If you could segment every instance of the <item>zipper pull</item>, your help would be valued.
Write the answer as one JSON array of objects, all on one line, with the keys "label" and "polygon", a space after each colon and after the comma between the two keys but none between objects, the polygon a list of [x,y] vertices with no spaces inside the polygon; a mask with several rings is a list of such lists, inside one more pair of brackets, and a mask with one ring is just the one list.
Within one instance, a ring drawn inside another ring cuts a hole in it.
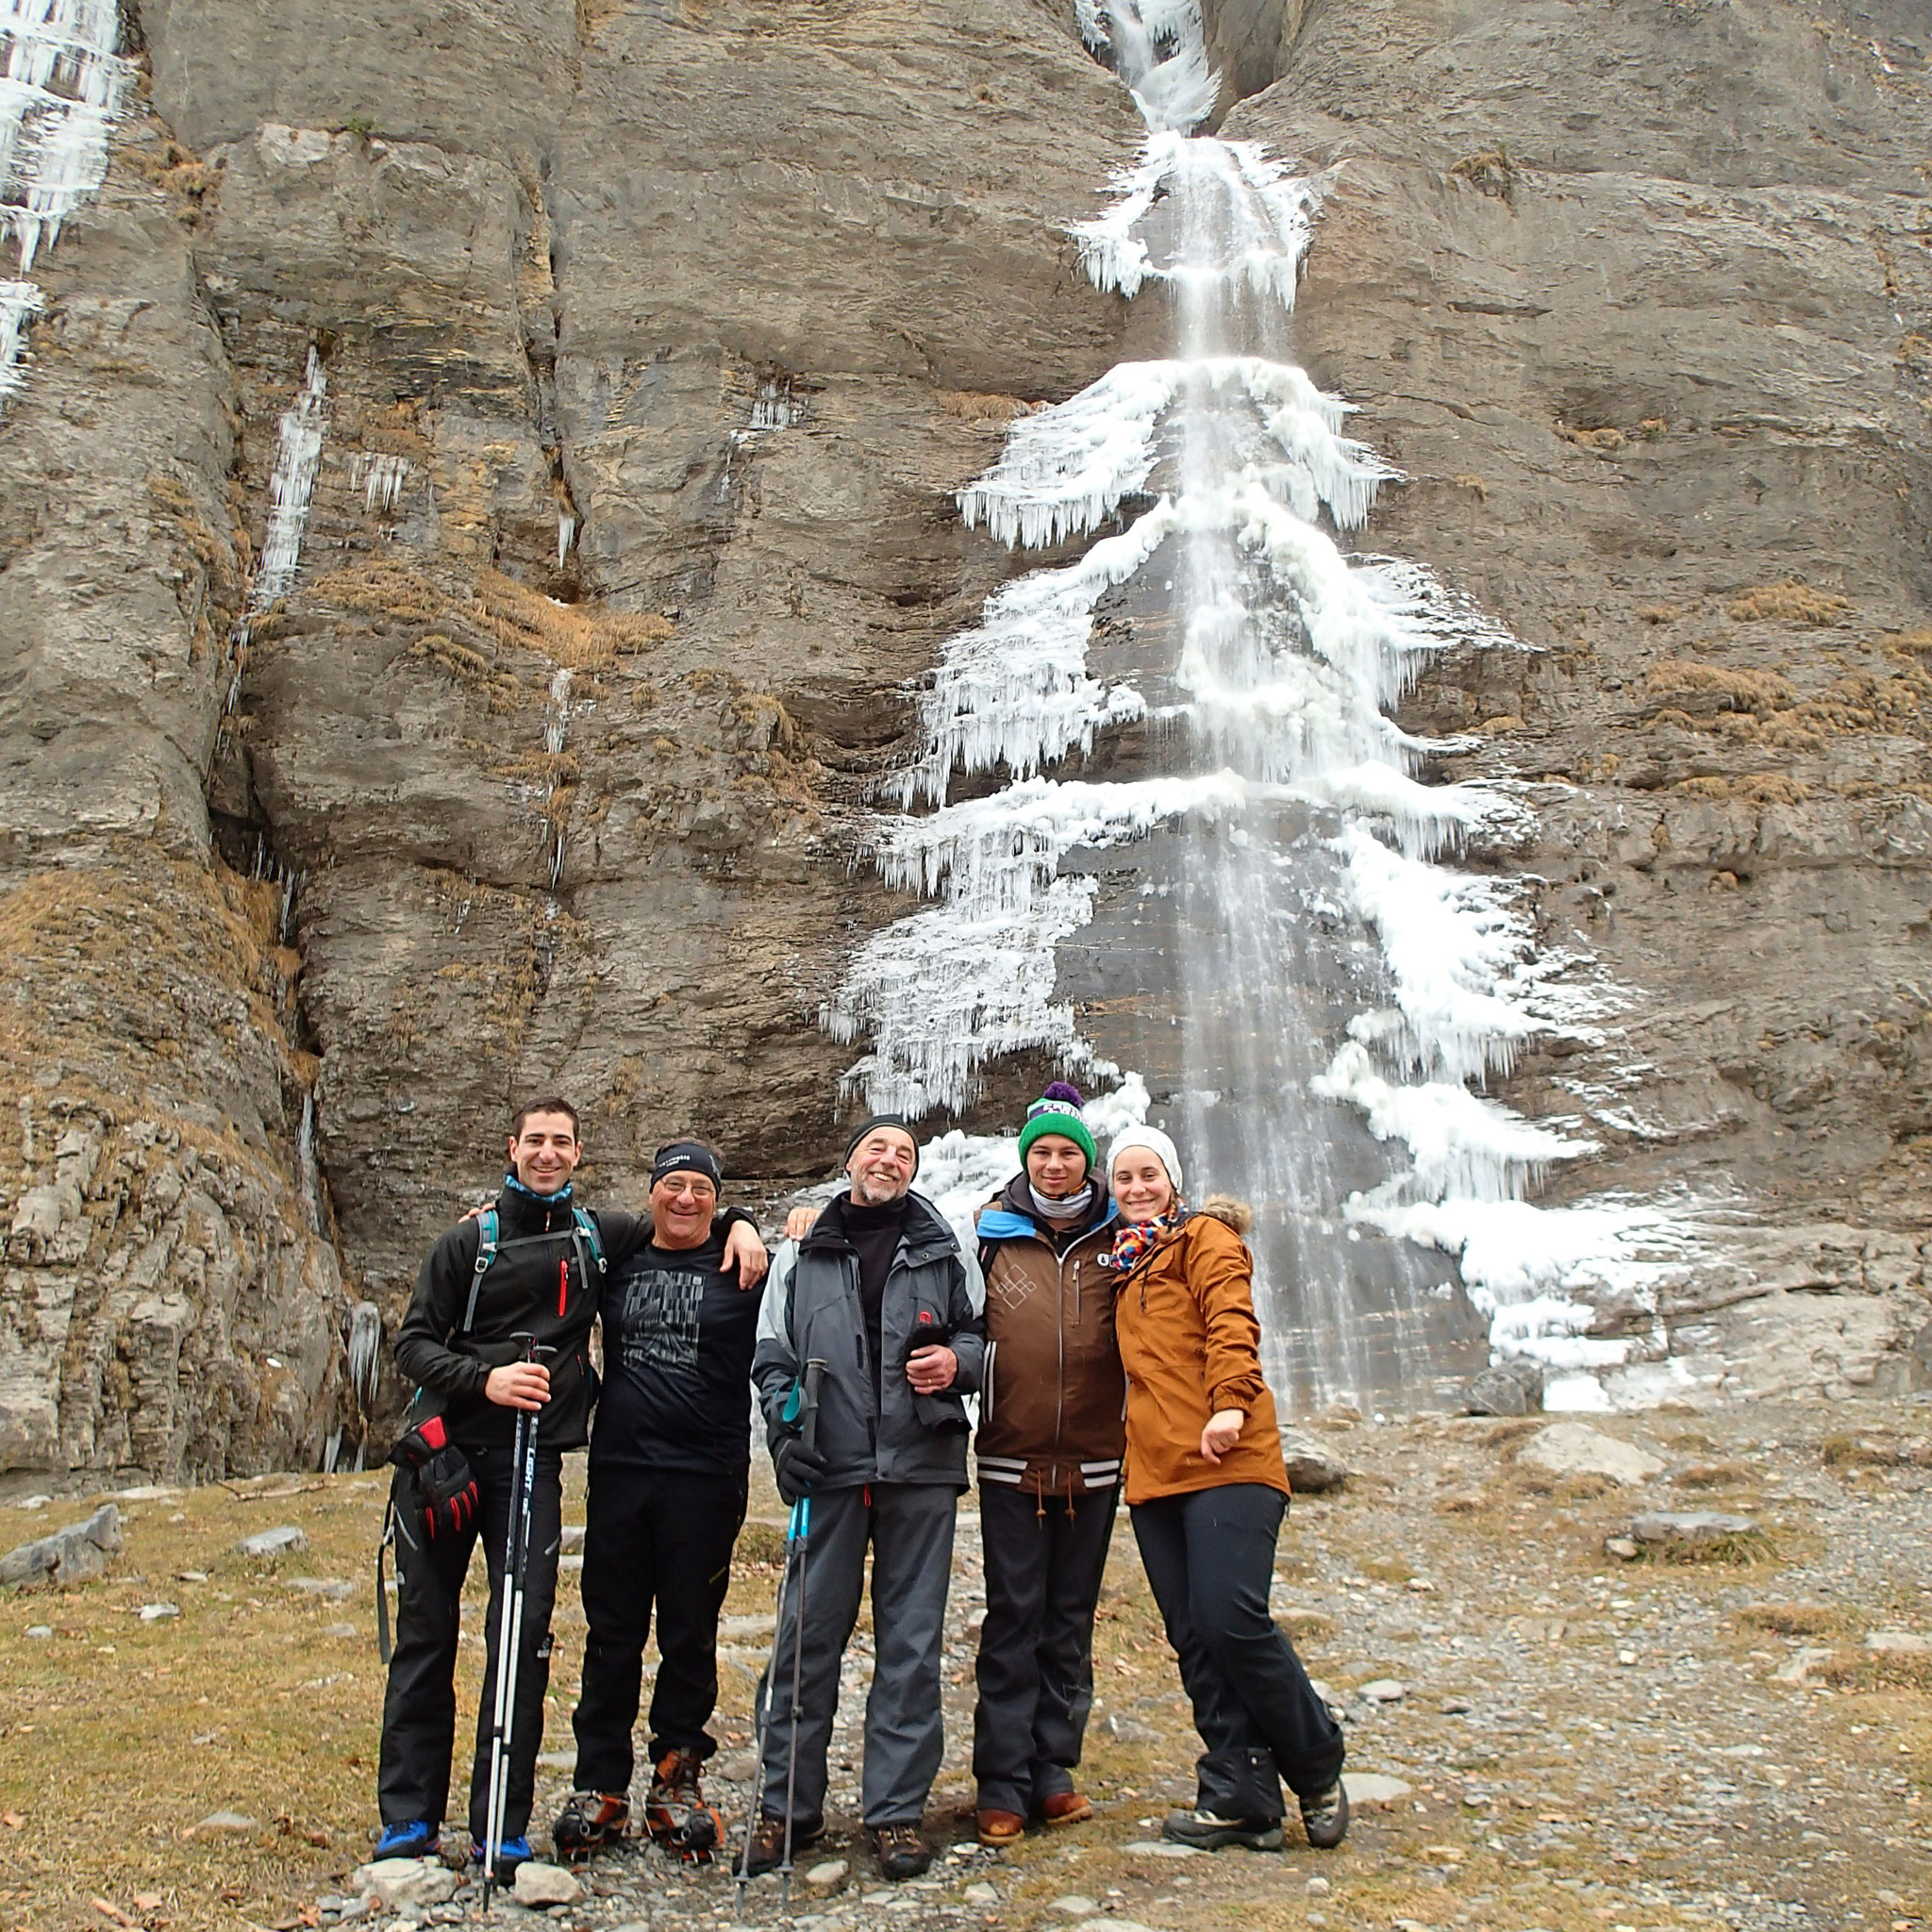
[{"label": "zipper pull", "polygon": [[559,1259],[559,1283],[558,1314],[559,1321],[565,1317],[568,1290],[568,1257]]}]

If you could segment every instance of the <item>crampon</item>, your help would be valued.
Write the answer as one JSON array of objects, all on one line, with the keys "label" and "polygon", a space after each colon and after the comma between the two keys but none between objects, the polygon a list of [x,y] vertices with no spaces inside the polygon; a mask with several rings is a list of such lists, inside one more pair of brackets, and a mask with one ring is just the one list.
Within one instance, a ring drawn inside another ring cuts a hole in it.
[{"label": "crampon", "polygon": [[665,1754],[656,1765],[645,1807],[645,1824],[652,1840],[688,1863],[708,1864],[725,1838],[721,1816],[704,1798],[701,1787],[701,1757],[694,1753],[673,1750]]}]

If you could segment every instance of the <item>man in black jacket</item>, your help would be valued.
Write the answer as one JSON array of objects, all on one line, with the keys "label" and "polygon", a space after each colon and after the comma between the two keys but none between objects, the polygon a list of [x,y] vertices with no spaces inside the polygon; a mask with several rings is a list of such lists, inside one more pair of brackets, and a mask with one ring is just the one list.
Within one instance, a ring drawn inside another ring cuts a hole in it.
[{"label": "man in black jacket", "polygon": [[[377,1788],[384,1828],[377,1857],[422,1856],[436,1851],[448,1796],[455,1729],[454,1675],[463,1580],[478,1536],[484,1542],[491,1590],[469,1817],[474,1847],[484,1841],[504,1555],[516,1495],[513,1447],[518,1410],[538,1415],[539,1444],[500,1874],[531,1857],[526,1834],[542,1731],[560,1530],[561,1452],[585,1445],[594,1388],[588,1340],[599,1307],[601,1265],[613,1265],[650,1241],[651,1219],[613,1211],[589,1216],[575,1202],[572,1177],[582,1157],[576,1112],[567,1101],[550,1096],[525,1105],[512,1121],[506,1179],[495,1203],[497,1251],[479,1272],[483,1229],[474,1217],[444,1232],[425,1263],[394,1345],[399,1369],[422,1391],[410,1419],[440,1418],[440,1436],[470,1465],[475,1503],[432,1536],[425,1520],[424,1472],[399,1465],[392,1488],[398,1580],[397,1630],[386,1693]],[[750,1226],[731,1227],[726,1257],[749,1283],[764,1272],[764,1248]],[[526,1336],[548,1359],[525,1360]]]}]

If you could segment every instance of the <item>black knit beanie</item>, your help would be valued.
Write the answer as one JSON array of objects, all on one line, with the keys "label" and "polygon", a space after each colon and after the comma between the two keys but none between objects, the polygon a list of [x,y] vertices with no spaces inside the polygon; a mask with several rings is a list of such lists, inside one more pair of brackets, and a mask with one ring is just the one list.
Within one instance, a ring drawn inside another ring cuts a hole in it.
[{"label": "black knit beanie", "polygon": [[919,1151],[917,1140],[910,1124],[905,1116],[897,1113],[877,1113],[869,1117],[858,1125],[848,1140],[843,1158],[848,1164],[856,1147],[871,1133],[882,1127],[896,1129],[907,1134],[913,1143],[913,1174],[916,1178],[919,1161]]}]

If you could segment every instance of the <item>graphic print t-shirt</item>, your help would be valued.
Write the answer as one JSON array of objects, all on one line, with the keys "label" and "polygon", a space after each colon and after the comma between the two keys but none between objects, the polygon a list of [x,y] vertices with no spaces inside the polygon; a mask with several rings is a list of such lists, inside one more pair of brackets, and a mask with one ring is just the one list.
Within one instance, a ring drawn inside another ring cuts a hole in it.
[{"label": "graphic print t-shirt", "polygon": [[667,1252],[653,1243],[614,1266],[606,1283],[603,1305],[605,1375],[591,1448],[591,1462],[714,1474],[749,1466],[752,1412],[749,1381],[761,1293],[739,1288],[736,1274],[723,1272],[724,1231],[698,1248]]}]

